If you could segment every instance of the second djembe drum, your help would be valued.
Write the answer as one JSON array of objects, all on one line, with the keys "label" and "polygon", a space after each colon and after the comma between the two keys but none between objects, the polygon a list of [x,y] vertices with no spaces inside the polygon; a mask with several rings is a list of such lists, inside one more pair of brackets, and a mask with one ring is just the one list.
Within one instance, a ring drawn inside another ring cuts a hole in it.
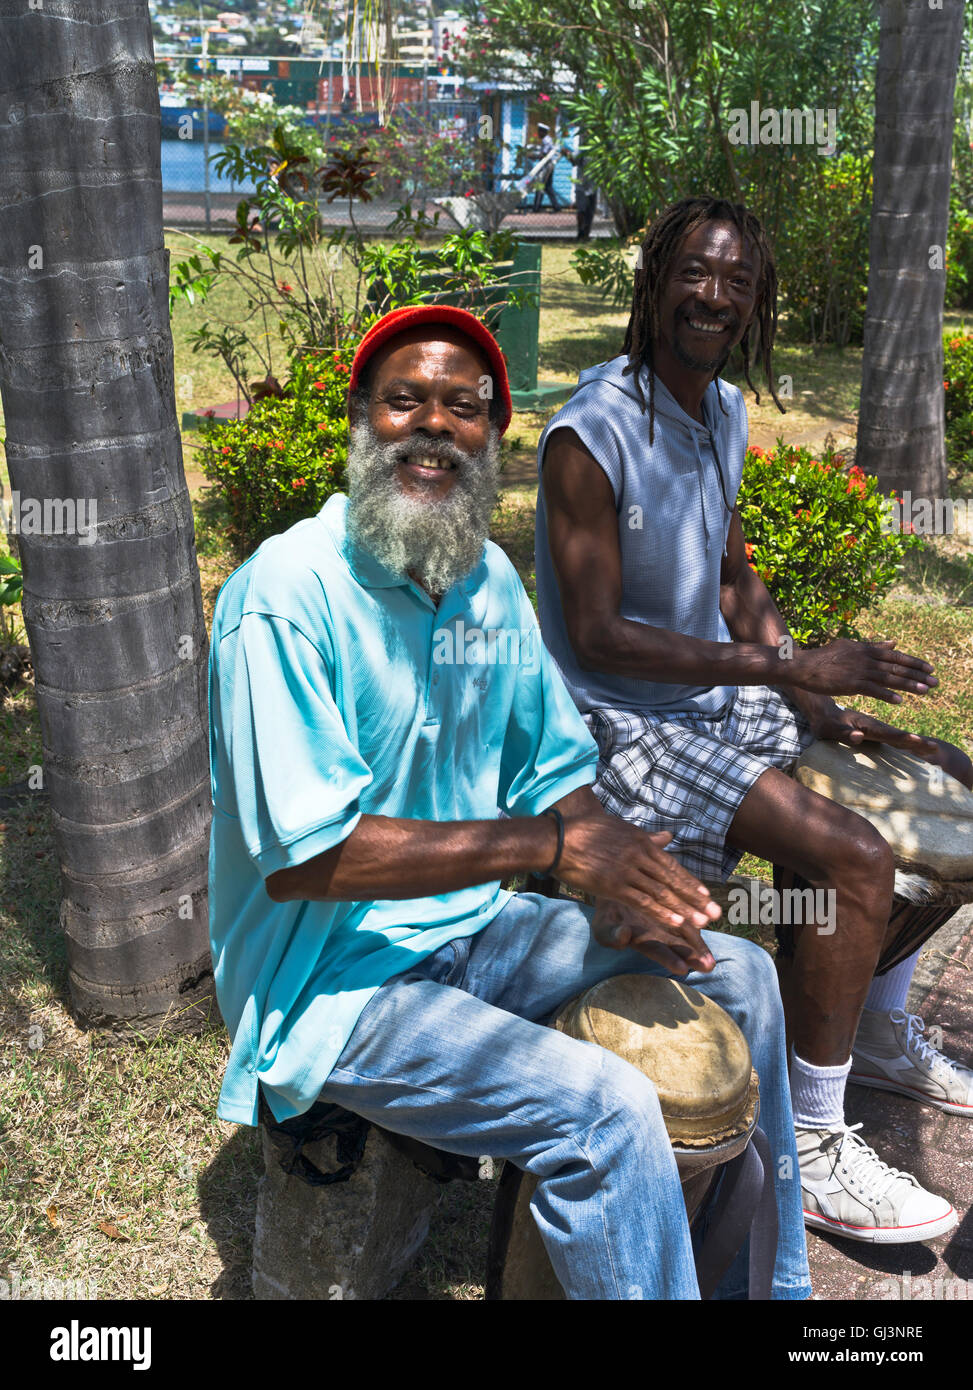
[{"label": "second djembe drum", "polygon": [[[875,972],[880,976],[911,955],[933,932],[948,921],[962,904],[973,901],[973,794],[958,781],[907,752],[883,744],[867,743],[854,748],[830,742],[816,742],[806,751],[794,770],[797,781],[864,817],[881,833],[892,850],[896,867],[895,886],[887,939]],[[810,885],[797,875],[776,866],[773,880],[778,890],[807,889]],[[793,953],[793,937],[788,927],[778,928],[779,949],[785,956]]]}]

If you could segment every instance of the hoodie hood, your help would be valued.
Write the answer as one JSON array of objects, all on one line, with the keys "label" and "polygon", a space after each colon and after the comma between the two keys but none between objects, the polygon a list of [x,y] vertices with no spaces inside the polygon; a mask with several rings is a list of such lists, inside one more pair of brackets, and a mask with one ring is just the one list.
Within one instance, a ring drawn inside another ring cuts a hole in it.
[{"label": "hoodie hood", "polygon": [[[720,400],[727,408],[726,389],[718,378],[710,383],[703,396],[702,409],[706,423],[697,422],[682,408],[658,376],[655,376],[654,408],[656,414],[684,427],[690,432],[709,432],[717,426],[721,417]],[[626,371],[627,360],[623,354],[612,359],[585,369],[581,372],[573,395],[592,382],[600,382],[615,388],[632,401],[640,405],[635,372]],[[649,368],[643,364],[639,377],[648,415],[649,385]]]}]

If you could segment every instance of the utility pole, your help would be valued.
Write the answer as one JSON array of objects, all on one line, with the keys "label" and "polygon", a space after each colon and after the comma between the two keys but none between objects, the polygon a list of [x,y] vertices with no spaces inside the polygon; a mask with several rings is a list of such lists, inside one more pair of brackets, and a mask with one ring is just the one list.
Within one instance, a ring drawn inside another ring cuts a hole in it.
[{"label": "utility pole", "polygon": [[209,30],[208,25],[203,19],[201,4],[199,10],[202,47],[201,54],[203,89],[203,109],[204,193],[205,227],[207,233],[211,233],[211,201],[209,151],[209,113],[208,94],[206,83],[208,76],[208,50]]}]

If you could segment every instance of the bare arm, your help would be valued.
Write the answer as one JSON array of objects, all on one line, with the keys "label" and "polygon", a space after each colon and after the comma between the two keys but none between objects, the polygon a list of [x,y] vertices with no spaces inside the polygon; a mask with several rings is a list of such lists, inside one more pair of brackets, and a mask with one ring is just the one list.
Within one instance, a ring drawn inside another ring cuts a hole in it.
[{"label": "bare arm", "polygon": [[[731,636],[736,641],[756,641],[775,646],[779,667],[794,656],[796,648],[790,636],[787,626],[766,586],[747,561],[745,540],[738,508],[734,508],[727,540],[727,551],[721,574],[720,607]],[[791,683],[788,694],[812,722],[834,709],[834,702],[828,696],[817,694]],[[767,682],[773,685],[784,685],[788,682],[779,672]]]},{"label": "bare arm", "polygon": [[606,475],[572,429],[556,430],[547,446],[542,475],[553,564],[560,591],[569,639],[582,668],[677,684],[767,684],[778,665],[777,648],[761,643],[721,643],[698,639],[626,619],[620,615],[622,588],[618,522],[613,491]]},{"label": "bare arm", "polygon": [[672,684],[709,685],[774,685],[798,688],[820,694],[863,694],[898,704],[901,690],[922,694],[935,682],[930,664],[895,650],[894,643],[862,643],[840,640],[816,650],[795,649],[791,658],[782,662],[776,637],[787,631],[767,591],[746,563],[742,529],[735,515],[724,569],[721,608],[729,608],[736,626],[730,643],[712,642],[631,621],[621,616],[621,561],[614,496],[606,476],[573,429],[557,429],[546,449],[543,479],[551,551],[569,638],[582,668]]},{"label": "bare arm", "polygon": [[[435,822],[363,816],[346,841],[302,864],[270,874],[265,883],[273,901],[357,901],[430,896],[522,873],[543,871],[553,862],[557,846],[556,819],[543,815],[501,820],[453,822]],[[671,836],[648,833],[605,812],[590,788],[581,788],[555,803],[565,819],[565,839],[557,877],[574,888],[622,903],[640,916],[648,944],[663,943],[691,968],[710,969],[713,961],[698,932],[721,914],[706,889],[662,849]],[[619,947],[629,942],[608,942]]]}]

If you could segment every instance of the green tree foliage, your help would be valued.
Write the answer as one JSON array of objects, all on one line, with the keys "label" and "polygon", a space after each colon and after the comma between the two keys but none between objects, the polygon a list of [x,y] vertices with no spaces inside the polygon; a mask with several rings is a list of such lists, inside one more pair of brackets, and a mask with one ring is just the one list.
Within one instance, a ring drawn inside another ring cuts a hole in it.
[{"label": "green tree foliage", "polygon": [[[870,156],[877,29],[874,8],[857,0],[809,0],[784,7],[762,0],[672,0],[591,0],[580,12],[572,0],[549,0],[541,10],[530,0],[483,0],[481,21],[467,31],[463,61],[478,78],[524,84],[559,110],[561,126],[580,129],[587,176],[602,189],[612,209],[622,249],[668,202],[704,191],[747,202],[762,219],[777,249],[784,298],[792,282],[808,335],[844,343],[859,333],[870,189],[865,170]],[[763,141],[759,129],[743,142],[734,112],[749,112],[754,101],[761,110],[835,112],[836,155],[822,155],[818,144]],[[808,284],[807,242],[830,249],[817,283]],[[629,277],[602,264],[596,277],[610,289]],[[843,173],[836,179],[829,166],[841,160]]]},{"label": "green tree foliage", "polygon": [[738,502],[747,545],[747,560],[766,583],[796,642],[815,646],[837,637],[861,637],[855,619],[882,599],[900,576],[906,551],[923,546],[919,537],[896,530],[890,498],[882,495],[877,480],[854,465],[846,470],[844,456],[826,448],[818,460],[807,449],[791,446],[779,439],[773,451],[748,448]]}]

